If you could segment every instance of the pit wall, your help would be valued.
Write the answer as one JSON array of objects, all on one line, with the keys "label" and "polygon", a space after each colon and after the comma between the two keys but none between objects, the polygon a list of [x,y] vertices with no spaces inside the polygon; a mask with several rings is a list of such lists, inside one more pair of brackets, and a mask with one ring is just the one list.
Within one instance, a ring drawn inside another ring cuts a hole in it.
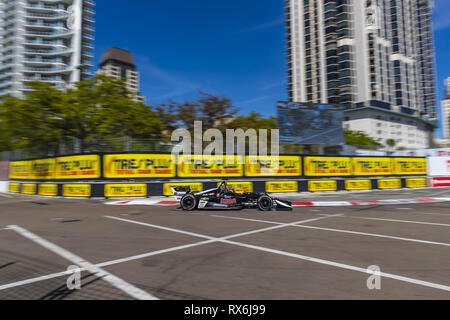
[{"label": "pit wall", "polygon": [[[179,182],[177,181],[165,182],[121,183],[96,182],[64,183],[43,183],[10,181],[8,187],[8,192],[32,195],[85,198],[118,198],[164,196],[171,196],[173,186],[190,186],[192,191],[200,191],[219,187],[220,180],[214,181],[206,181]],[[227,181],[228,185],[233,188],[239,193],[244,192],[264,192],[273,193],[306,192],[347,191],[359,191],[382,190],[409,188],[421,188],[428,187],[428,178],[417,176],[419,177],[398,177],[355,179],[309,180],[269,180],[247,181]]]}]

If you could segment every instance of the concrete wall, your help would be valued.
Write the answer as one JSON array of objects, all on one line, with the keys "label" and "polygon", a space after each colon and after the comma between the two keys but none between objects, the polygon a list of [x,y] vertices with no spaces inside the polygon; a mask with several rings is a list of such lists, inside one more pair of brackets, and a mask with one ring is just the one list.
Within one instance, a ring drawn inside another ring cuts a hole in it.
[{"label": "concrete wall", "polygon": [[9,179],[9,161],[0,161],[0,181],[5,181]]},{"label": "concrete wall", "polygon": [[0,193],[6,193],[8,189],[8,181],[0,181]]}]

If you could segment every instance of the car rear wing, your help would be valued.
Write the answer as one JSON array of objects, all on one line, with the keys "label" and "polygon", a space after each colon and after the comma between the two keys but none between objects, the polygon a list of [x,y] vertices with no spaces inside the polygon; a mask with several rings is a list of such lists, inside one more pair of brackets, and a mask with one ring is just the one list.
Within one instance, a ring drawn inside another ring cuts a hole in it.
[{"label": "car rear wing", "polygon": [[176,198],[177,200],[181,200],[181,196],[182,197],[187,194],[191,192],[191,190],[189,186],[178,186],[171,188],[173,194]]}]

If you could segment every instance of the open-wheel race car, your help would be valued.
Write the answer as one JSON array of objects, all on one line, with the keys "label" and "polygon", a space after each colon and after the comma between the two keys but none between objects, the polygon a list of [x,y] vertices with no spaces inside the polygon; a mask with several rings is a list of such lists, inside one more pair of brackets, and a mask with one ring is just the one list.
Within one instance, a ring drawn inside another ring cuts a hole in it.
[{"label": "open-wheel race car", "polygon": [[173,193],[177,200],[179,200],[181,208],[186,211],[192,211],[198,209],[223,209],[238,210],[248,208],[256,208],[262,211],[269,211],[275,208],[276,210],[285,211],[292,210],[292,203],[289,201],[279,199],[272,197],[266,193],[236,193],[233,189],[228,187],[225,181],[217,188],[211,189],[200,192],[191,192],[190,187],[178,187],[172,188]]}]

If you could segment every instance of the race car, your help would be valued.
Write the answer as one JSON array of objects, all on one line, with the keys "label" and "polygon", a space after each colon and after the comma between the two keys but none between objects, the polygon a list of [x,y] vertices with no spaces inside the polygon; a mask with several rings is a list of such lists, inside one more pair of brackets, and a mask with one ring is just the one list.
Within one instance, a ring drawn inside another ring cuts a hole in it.
[{"label": "race car", "polygon": [[222,182],[219,188],[215,188],[200,192],[191,192],[190,187],[176,187],[172,189],[174,195],[180,202],[181,208],[186,211],[192,211],[198,209],[223,209],[238,210],[246,208],[257,208],[262,211],[269,211],[273,208],[282,211],[288,211],[292,210],[292,202],[275,198],[274,198],[266,193],[236,193],[234,189],[228,187],[226,182]]}]

